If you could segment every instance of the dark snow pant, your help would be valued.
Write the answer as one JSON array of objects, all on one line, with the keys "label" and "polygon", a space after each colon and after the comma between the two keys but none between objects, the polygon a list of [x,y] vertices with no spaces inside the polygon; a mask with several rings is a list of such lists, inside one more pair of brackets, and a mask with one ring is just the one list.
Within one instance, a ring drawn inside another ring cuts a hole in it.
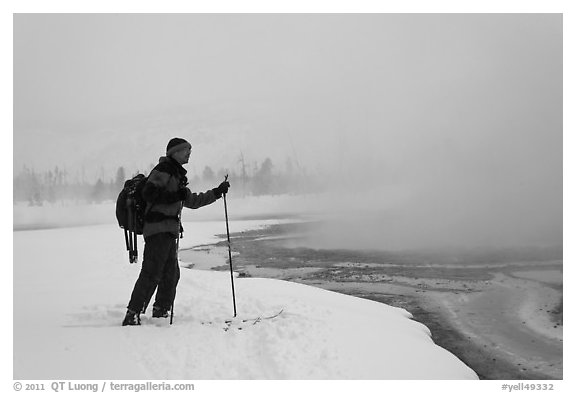
[{"label": "dark snow pant", "polygon": [[176,289],[180,274],[177,257],[177,242],[173,234],[167,233],[159,233],[146,238],[141,272],[135,284],[128,307],[131,310],[135,312],[145,312],[155,290],[157,289],[155,301],[153,307],[168,310],[170,309],[176,294]]}]

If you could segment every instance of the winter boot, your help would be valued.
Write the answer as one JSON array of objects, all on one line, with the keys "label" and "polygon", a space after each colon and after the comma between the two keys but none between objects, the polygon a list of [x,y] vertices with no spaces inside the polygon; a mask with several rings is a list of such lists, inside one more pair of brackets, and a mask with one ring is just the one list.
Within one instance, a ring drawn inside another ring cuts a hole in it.
[{"label": "winter boot", "polygon": [[155,318],[167,318],[169,315],[169,310],[168,310],[164,308],[154,306],[153,309],[152,317]]},{"label": "winter boot", "polygon": [[128,309],[126,313],[126,315],[122,323],[122,326],[132,326],[141,325],[140,317],[140,313],[132,311],[133,310]]}]

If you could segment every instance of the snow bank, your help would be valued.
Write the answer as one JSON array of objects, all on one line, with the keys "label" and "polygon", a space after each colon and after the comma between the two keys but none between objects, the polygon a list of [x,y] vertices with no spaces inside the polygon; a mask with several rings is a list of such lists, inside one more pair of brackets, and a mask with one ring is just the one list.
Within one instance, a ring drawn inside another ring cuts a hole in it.
[{"label": "snow bank", "polygon": [[[381,304],[294,283],[265,279],[235,279],[238,315],[235,320],[283,311],[277,318],[224,331],[225,320],[233,316],[229,273],[183,269],[175,309],[175,323],[171,327],[166,320],[153,320],[144,315],[141,327],[120,327],[125,307],[140,267],[128,264],[122,232],[114,225],[96,225],[83,227],[14,232],[14,379],[439,379],[477,379],[475,373],[449,352],[434,344],[426,327],[410,319],[409,312]],[[224,229],[213,223],[187,223],[185,241],[188,246],[208,241]],[[253,221],[243,223],[245,229],[266,223]]]}]

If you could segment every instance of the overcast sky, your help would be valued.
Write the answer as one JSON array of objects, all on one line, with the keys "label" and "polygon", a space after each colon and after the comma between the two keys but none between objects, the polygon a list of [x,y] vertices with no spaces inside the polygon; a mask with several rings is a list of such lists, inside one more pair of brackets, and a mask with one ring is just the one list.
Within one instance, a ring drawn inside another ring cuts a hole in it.
[{"label": "overcast sky", "polygon": [[508,205],[523,205],[522,211],[538,208],[544,216],[562,220],[562,14],[229,14],[128,15],[124,14],[17,14],[14,18],[14,173],[25,165],[49,169],[54,165],[111,171],[119,165],[139,166],[156,161],[173,135],[191,140],[195,152],[189,168],[197,171],[206,164],[227,167],[235,166],[240,152],[257,162],[269,155],[279,166],[288,156],[311,170],[332,170],[344,180],[361,170],[368,172],[366,182],[398,183],[431,190],[430,196],[445,199],[445,190],[468,189],[466,196],[482,201],[503,195]]},{"label": "overcast sky", "polygon": [[[113,126],[117,116],[134,121],[179,107],[186,111],[208,104],[229,104],[239,112],[256,103],[248,115],[255,129],[262,117],[268,116],[301,145],[301,136],[333,146],[352,144],[353,151],[378,147],[378,152],[420,154],[437,148],[462,149],[460,155],[483,149],[517,149],[521,145],[555,155],[559,153],[562,118],[562,32],[561,15],[432,14],[298,15],[143,15],[95,14],[73,15],[18,15],[14,19],[14,80],[15,164],[23,163],[22,149],[46,151],[44,144],[34,145],[34,139],[44,133],[65,138],[71,128],[76,133],[94,133],[94,127]],[[265,150],[269,141],[257,133],[250,144],[264,143]],[[264,127],[258,132],[273,132]],[[53,155],[63,154],[56,148]]]}]

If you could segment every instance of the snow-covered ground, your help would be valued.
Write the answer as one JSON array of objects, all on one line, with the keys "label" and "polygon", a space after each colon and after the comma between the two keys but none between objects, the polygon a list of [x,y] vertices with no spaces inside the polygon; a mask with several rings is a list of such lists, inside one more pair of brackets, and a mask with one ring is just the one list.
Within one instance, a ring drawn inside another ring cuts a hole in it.
[{"label": "snow-covered ground", "polygon": [[[176,303],[174,324],[144,316],[141,327],[120,327],[121,320],[140,266],[129,264],[121,230],[113,223],[87,226],[13,232],[14,270],[14,379],[190,379],[194,380],[213,379],[477,379],[476,374],[456,357],[433,342],[427,327],[413,320],[407,311],[382,304],[294,283],[268,279],[243,278],[235,280],[238,315],[229,331],[224,329],[233,312],[229,272],[202,271],[182,268]],[[225,232],[224,220],[186,222],[182,248],[216,241],[214,235]],[[231,230],[237,232],[277,221],[235,221]],[[241,324],[240,319],[269,315],[283,309],[279,317],[254,324]]]}]

